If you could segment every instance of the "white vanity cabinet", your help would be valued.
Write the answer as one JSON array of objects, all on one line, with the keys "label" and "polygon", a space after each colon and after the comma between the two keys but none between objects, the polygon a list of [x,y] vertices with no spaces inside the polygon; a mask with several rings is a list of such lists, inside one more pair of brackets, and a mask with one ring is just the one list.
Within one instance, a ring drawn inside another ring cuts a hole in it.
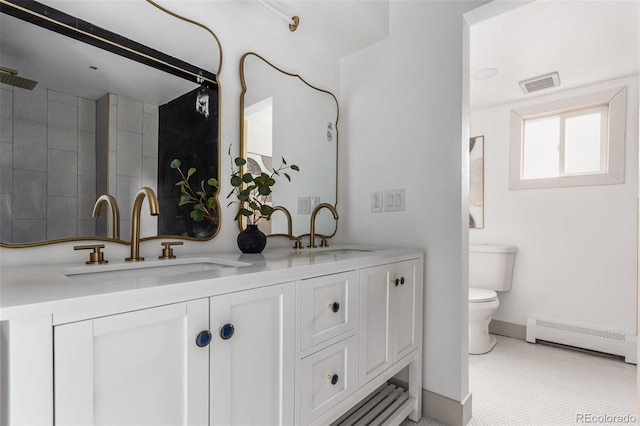
[{"label": "white vanity cabinet", "polygon": [[[409,415],[414,422],[421,418],[422,369],[422,260],[415,259],[391,263],[302,281],[299,285],[299,297],[301,333],[296,397],[298,398],[296,424],[305,425],[398,424]],[[385,383],[408,366],[408,390],[400,389]],[[345,307],[344,311],[334,309],[337,305]]]},{"label": "white vanity cabinet", "polygon": [[359,325],[359,371],[360,383],[365,383],[377,376],[418,347],[421,316],[422,295],[421,286],[421,272],[416,261],[407,261],[363,269],[360,273],[359,296]]},{"label": "white vanity cabinet", "polygon": [[[376,250],[336,249],[332,256],[314,256],[312,251],[263,253],[255,264],[224,271],[201,271],[189,276],[150,277],[103,282],[86,282],[60,275],[60,266],[42,266],[4,271],[0,297],[0,423],[56,425],[341,425],[375,418],[380,424],[399,425],[407,416],[416,421],[421,417],[422,356],[423,253],[409,249],[384,249]],[[396,388],[393,377],[407,382],[407,389]]]},{"label": "white vanity cabinet", "polygon": [[161,425],[232,425],[291,424],[293,413],[293,360],[295,288],[293,284],[283,284],[76,322],[54,327],[55,424],[60,425]]},{"label": "white vanity cabinet", "polygon": [[172,424],[177,425],[202,425],[208,422],[209,348],[196,345],[196,335],[209,329],[209,299],[201,299],[66,324],[54,327],[55,424],[60,425],[128,424],[143,425]]}]

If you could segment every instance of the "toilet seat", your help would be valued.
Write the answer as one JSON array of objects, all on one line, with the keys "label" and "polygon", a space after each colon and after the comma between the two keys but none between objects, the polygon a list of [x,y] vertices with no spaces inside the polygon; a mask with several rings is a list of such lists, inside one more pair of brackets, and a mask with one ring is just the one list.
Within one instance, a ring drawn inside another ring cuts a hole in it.
[{"label": "toilet seat", "polygon": [[473,288],[469,287],[469,303],[484,303],[494,301],[498,299],[497,293],[493,290],[477,288]]}]

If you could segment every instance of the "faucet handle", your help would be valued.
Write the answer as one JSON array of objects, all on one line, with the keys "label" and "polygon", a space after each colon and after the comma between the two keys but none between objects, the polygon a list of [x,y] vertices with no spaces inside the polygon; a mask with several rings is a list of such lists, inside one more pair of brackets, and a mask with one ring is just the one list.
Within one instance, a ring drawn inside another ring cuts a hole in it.
[{"label": "faucet handle", "polygon": [[182,245],[185,243],[181,242],[160,242],[163,247],[162,252],[162,256],[159,256],[159,259],[174,259],[177,257],[173,254],[173,250],[172,246],[177,245]]},{"label": "faucet handle", "polygon": [[106,246],[103,244],[99,244],[95,245],[82,245],[74,246],[74,250],[93,250],[93,252],[89,254],[89,261],[86,262],[86,264],[94,265],[108,263],[108,260],[104,260],[104,253],[100,251]]},{"label": "faucet handle", "polygon": [[303,249],[304,247],[302,241],[302,236],[300,236],[295,238],[295,242],[293,248],[296,249]]}]

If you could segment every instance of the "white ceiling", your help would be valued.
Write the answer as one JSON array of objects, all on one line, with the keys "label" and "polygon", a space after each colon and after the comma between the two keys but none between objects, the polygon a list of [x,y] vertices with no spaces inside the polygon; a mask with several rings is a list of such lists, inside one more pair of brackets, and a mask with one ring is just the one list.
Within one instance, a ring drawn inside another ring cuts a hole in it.
[{"label": "white ceiling", "polygon": [[340,57],[348,55],[387,37],[389,33],[389,0],[281,0],[277,1],[267,0],[266,2],[287,15],[297,15],[300,19],[300,24],[295,36],[312,38],[317,43],[323,44],[328,50],[336,53]]},{"label": "white ceiling", "polygon": [[[521,100],[639,73],[640,69],[640,0],[539,0],[535,1],[520,1],[522,5],[500,15],[471,26],[470,89],[470,101],[472,110]],[[389,36],[389,0],[281,0],[270,3],[287,14],[298,14],[301,20],[298,36],[309,37],[341,56],[346,56]],[[560,86],[525,95],[520,89],[518,82],[555,71],[560,75]],[[473,78],[474,72],[488,67],[500,70],[495,78],[480,81]],[[515,0],[502,0],[502,3],[515,3]]]},{"label": "white ceiling", "polygon": [[[470,91],[471,110],[479,109],[529,98],[638,73],[639,69],[640,37],[640,2],[636,0],[613,1],[609,0],[586,1],[582,0],[539,0],[522,6],[495,17],[471,26]],[[555,71],[560,75],[560,86],[524,95],[517,82]],[[487,80],[478,80],[473,77],[474,72],[488,67],[499,69],[498,76]]]}]

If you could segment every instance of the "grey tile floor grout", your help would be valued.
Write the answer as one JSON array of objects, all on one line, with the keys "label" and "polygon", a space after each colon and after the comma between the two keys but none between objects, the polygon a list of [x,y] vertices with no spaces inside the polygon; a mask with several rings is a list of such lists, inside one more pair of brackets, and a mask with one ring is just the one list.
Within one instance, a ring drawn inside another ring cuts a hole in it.
[{"label": "grey tile floor grout", "polygon": [[[546,344],[531,344],[519,339],[497,336],[499,342],[489,354],[469,356],[469,388],[473,396],[472,407],[472,418],[468,426],[517,426],[601,424],[637,424],[637,409],[636,366],[625,362],[620,358]],[[442,426],[441,422],[425,417],[418,424],[407,419],[401,426]]]}]

